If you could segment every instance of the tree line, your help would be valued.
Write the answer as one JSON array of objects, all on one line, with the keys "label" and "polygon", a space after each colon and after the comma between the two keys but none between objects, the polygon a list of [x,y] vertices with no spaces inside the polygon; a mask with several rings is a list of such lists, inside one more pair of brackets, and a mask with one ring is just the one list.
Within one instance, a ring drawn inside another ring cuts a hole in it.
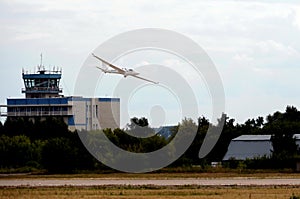
[{"label": "tree line", "polygon": [[[205,158],[199,159],[198,154],[208,129],[210,125],[215,126],[205,116],[199,117],[197,121],[187,118],[183,119],[179,124],[171,129],[171,136],[166,138],[156,133],[154,129],[150,128],[146,118],[132,118],[126,129],[106,129],[102,131],[114,144],[125,150],[139,153],[154,151],[162,147],[171,142],[179,128],[184,129],[188,136],[189,131],[197,131],[194,141],[182,156],[168,167],[190,167],[196,164],[202,168],[206,167],[212,162],[216,162],[221,161],[226,153],[231,140],[241,135],[260,135],[264,134],[271,135],[271,140],[273,148],[271,157],[259,157],[251,160],[239,161],[233,160],[225,163],[228,167],[235,168],[241,166],[251,169],[270,169],[293,168],[296,162],[299,158],[299,147],[293,134],[300,134],[300,113],[295,106],[287,106],[285,112],[276,112],[265,117],[260,117],[249,119],[242,124],[236,123],[234,119],[226,116],[223,130],[217,143],[209,154]],[[78,172],[86,170],[95,171],[105,171],[110,169],[95,159],[86,149],[79,138],[78,133],[69,131],[67,126],[62,119],[50,117],[42,121],[36,118],[34,123],[26,118],[20,118],[16,120],[8,119],[2,124],[0,121],[0,165],[1,171],[9,171],[9,169],[26,168],[30,171],[37,170],[55,173],[67,173]],[[142,134],[153,136],[146,138],[132,136],[142,132]]]}]

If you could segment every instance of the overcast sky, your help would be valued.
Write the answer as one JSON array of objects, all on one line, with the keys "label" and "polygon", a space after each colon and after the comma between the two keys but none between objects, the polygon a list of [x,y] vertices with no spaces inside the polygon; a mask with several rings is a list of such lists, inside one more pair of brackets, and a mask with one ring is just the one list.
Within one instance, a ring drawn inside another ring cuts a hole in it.
[{"label": "overcast sky", "polygon": [[[5,105],[7,97],[22,97],[21,90],[23,84],[21,76],[22,68],[33,71],[35,66],[39,64],[41,51],[44,58],[43,62],[46,67],[58,66],[63,68],[63,80],[61,85],[64,89],[64,95],[72,95],[76,77],[82,65],[90,53],[100,44],[108,39],[125,31],[141,28],[162,28],[172,30],[183,34],[197,42],[209,55],[218,70],[223,82],[226,98],[226,113],[239,122],[243,122],[247,119],[259,116],[265,116],[278,110],[283,112],[288,104],[300,108],[300,4],[295,1],[288,0],[264,1],[198,1],[166,0],[157,2],[148,0],[130,1],[110,1],[56,0],[47,1],[29,0],[25,1],[9,0],[0,0],[0,60],[1,68],[0,79],[1,83],[0,92],[0,103]],[[175,118],[170,118],[167,123],[177,122]],[[203,115],[210,114],[204,111]]]}]

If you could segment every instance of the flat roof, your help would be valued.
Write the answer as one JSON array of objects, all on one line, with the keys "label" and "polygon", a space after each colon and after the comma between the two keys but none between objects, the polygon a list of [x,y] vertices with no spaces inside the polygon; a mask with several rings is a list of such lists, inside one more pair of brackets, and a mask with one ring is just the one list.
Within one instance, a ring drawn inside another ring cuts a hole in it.
[{"label": "flat roof", "polygon": [[[269,141],[271,140],[271,136],[273,135],[242,135],[236,138],[232,139],[232,141]],[[294,138],[297,138],[295,139],[300,140],[300,134],[294,134]]]},{"label": "flat roof", "polygon": [[271,139],[271,135],[242,135],[238,137],[233,139],[233,141],[256,141],[269,140]]}]

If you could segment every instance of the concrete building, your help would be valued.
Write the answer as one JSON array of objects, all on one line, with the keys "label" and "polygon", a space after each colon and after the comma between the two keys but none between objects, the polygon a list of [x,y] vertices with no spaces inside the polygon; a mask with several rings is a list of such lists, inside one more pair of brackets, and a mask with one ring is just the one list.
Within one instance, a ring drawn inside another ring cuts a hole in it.
[{"label": "concrete building", "polygon": [[39,119],[43,120],[47,117],[53,117],[62,118],[72,132],[74,129],[83,130],[94,130],[108,128],[118,128],[120,125],[120,98],[87,98],[74,96],[66,97],[59,94],[63,92],[59,85],[62,73],[61,71],[53,71],[39,70],[35,73],[23,73],[22,75],[24,82],[25,88],[22,89],[22,93],[25,93],[25,98],[11,98],[7,99],[7,105],[1,106],[6,108],[8,113],[0,115],[13,119],[16,119],[22,117],[26,117],[32,120]]}]

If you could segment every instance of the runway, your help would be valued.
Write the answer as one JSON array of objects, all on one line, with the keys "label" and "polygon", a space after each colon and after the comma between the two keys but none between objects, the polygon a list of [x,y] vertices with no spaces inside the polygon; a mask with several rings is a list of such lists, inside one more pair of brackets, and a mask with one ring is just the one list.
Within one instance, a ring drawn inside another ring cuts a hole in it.
[{"label": "runway", "polygon": [[266,178],[262,179],[254,178],[248,178],[243,177],[239,178],[228,178],[200,179],[195,178],[173,179],[106,179],[88,178],[66,179],[0,179],[0,187],[24,187],[22,186],[31,187],[48,187],[71,186],[83,186],[102,186],[115,185],[124,186],[128,185],[137,186],[143,185],[166,186],[181,186],[188,185],[211,186],[276,186],[274,185],[283,186],[300,186],[300,179],[294,178]]}]

